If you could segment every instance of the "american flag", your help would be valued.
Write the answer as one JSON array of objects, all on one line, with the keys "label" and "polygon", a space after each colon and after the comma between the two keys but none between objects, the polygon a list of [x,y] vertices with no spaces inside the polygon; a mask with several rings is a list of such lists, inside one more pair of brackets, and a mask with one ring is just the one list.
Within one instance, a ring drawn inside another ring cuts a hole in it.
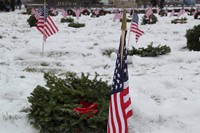
[{"label": "american flag", "polygon": [[148,10],[147,10],[145,15],[146,15],[148,19],[149,17],[149,16],[153,14],[152,8],[148,8]]},{"label": "american flag", "polygon": [[72,10],[75,14],[78,21],[80,16],[80,15],[82,11],[81,9],[73,9]]},{"label": "american flag", "polygon": [[98,15],[99,14],[99,10],[97,9],[94,11],[95,15]]},{"label": "american flag", "polygon": [[197,12],[197,10],[196,10],[193,12],[193,16],[195,16]]},{"label": "american flag", "polygon": [[115,12],[115,14],[113,19],[114,23],[117,19],[120,20],[121,19],[123,14],[119,12]]},{"label": "american flag", "polygon": [[46,41],[46,39],[50,36],[54,34],[58,31],[58,29],[54,23],[53,21],[48,14],[48,8],[46,8],[42,7],[41,9],[40,7],[39,13],[41,13],[41,14],[38,20],[37,25],[37,29],[42,33],[44,37],[44,41]]},{"label": "american flag", "polygon": [[52,7],[51,6],[50,10],[53,15],[57,15],[57,11]]},{"label": "american flag", "polygon": [[157,12],[159,15],[160,9],[160,8],[157,8]]},{"label": "american flag", "polygon": [[62,12],[61,15],[65,18],[67,18],[68,15],[67,10],[66,12],[63,8],[61,11]]},{"label": "american flag", "polygon": [[174,9],[173,9],[170,15],[171,16],[169,17],[174,16],[175,12]]},{"label": "american flag", "polygon": [[31,14],[35,16],[34,17],[38,20],[41,14],[37,13],[39,12],[35,10],[37,9],[33,8],[31,10]]},{"label": "american flag", "polygon": [[167,17],[168,15],[168,9],[165,9],[165,13]]},{"label": "american flag", "polygon": [[136,42],[138,42],[140,36],[141,36],[145,33],[143,31],[138,28],[138,24],[139,18],[137,13],[134,13],[133,16],[131,24],[130,32],[132,32],[136,34]]},{"label": "american flag", "polygon": [[[114,72],[112,88],[111,92],[112,92],[110,101],[109,110],[109,115],[108,122],[107,133],[128,133],[128,118],[133,115],[133,112],[131,106],[131,100],[129,94],[128,74],[127,55],[126,44],[125,40],[126,36],[126,34],[123,41],[121,36],[121,39],[120,44],[117,56],[115,68]],[[124,43],[123,49],[121,49],[122,45],[122,40]]]},{"label": "american flag", "polygon": [[181,9],[179,12],[177,17],[179,17],[185,13],[185,9]]}]

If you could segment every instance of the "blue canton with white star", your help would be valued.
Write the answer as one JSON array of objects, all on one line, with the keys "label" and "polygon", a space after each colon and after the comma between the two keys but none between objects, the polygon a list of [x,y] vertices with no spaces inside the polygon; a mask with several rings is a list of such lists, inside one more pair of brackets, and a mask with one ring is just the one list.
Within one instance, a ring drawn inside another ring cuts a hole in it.
[{"label": "blue canton with white star", "polygon": [[42,7],[38,8],[38,13],[41,15],[39,16],[44,16],[44,18],[45,22],[48,16],[48,11],[49,11],[47,6],[46,5],[46,9],[44,13],[44,7]]},{"label": "blue canton with white star", "polygon": [[[126,43],[124,39],[124,45],[123,54],[122,63],[121,60],[121,43],[117,54],[117,57],[115,67],[113,79],[112,88],[111,92],[112,94],[117,93],[123,90],[123,83],[127,81],[128,81],[128,73],[127,60],[127,56]],[[126,38],[126,34],[125,37],[123,38]]]}]

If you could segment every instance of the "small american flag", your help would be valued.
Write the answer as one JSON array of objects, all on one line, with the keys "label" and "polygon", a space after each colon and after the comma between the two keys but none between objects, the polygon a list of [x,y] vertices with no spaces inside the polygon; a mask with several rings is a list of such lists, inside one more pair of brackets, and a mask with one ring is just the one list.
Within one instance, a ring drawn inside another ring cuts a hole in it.
[{"label": "small american flag", "polygon": [[181,9],[178,14],[177,17],[179,17],[185,13],[185,10],[183,9]]},{"label": "small american flag", "polygon": [[113,20],[115,22],[118,18],[118,14],[119,13],[115,12]]},{"label": "small american flag", "polygon": [[63,9],[62,8],[61,15],[65,18],[67,18],[68,14],[67,11],[66,11]]},{"label": "small american flag", "polygon": [[35,10],[37,9],[33,8],[31,10],[31,14],[35,16],[34,17],[38,20],[41,14],[37,13],[39,12]]},{"label": "small american flag", "polygon": [[50,10],[53,15],[57,15],[57,11],[52,7],[51,6]]},{"label": "small american flag", "polygon": [[82,11],[79,9],[73,9],[72,10],[75,14],[78,21],[80,16],[80,15]]},{"label": "small american flag", "polygon": [[38,12],[42,14],[41,15],[38,20],[37,25],[37,29],[43,34],[44,38],[43,37],[44,41],[46,41],[47,38],[52,35],[56,33],[57,31],[58,33],[58,28],[56,26],[53,21],[48,14],[48,8],[41,7],[39,11],[41,12]]},{"label": "small american flag", "polygon": [[168,9],[165,9],[165,13],[167,17],[168,14]]},{"label": "small american flag", "polygon": [[95,15],[98,15],[99,14],[99,10],[97,9],[94,11]]},{"label": "small american flag", "polygon": [[193,16],[195,16],[197,12],[197,10],[196,10],[193,12]]},{"label": "small american flag", "polygon": [[[121,36],[121,39],[120,44],[117,56],[116,62],[113,79],[112,89],[112,93],[110,101],[109,110],[109,115],[108,122],[107,133],[128,133],[128,118],[132,116],[133,115],[133,111],[131,107],[131,100],[129,95],[128,72],[127,58],[126,41],[125,43],[126,34],[123,41]],[[123,49],[121,49],[122,45],[122,40],[124,43]]]},{"label": "small american flag", "polygon": [[174,9],[173,9],[170,15],[171,16],[169,17],[174,16],[175,12]]},{"label": "small american flag", "polygon": [[152,8],[148,8],[148,10],[147,10],[145,15],[146,15],[148,19],[149,17],[149,16],[153,14]]},{"label": "small american flag", "polygon": [[130,32],[132,32],[136,34],[136,42],[138,42],[140,36],[141,36],[145,33],[143,31],[138,28],[138,24],[139,18],[137,13],[134,13],[133,16],[131,24]]},{"label": "small american flag", "polygon": [[121,12],[116,12],[113,19],[114,23],[117,19],[118,20],[122,19],[123,13]]},{"label": "small american flag", "polygon": [[160,9],[160,8],[157,8],[157,12],[159,15]]}]

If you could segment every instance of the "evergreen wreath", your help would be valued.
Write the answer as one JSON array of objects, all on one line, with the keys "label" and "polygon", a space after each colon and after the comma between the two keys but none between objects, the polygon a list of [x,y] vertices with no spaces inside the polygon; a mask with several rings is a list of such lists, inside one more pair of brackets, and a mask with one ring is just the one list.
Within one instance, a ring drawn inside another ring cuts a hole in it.
[{"label": "evergreen wreath", "polygon": [[81,14],[89,16],[87,15],[90,15],[90,12],[86,9],[84,9]]},{"label": "evergreen wreath", "polygon": [[184,18],[176,19],[172,20],[171,23],[174,24],[180,23],[181,24],[187,23],[187,18],[185,16]]},{"label": "evergreen wreath", "polygon": [[193,9],[189,9],[187,14],[190,16],[192,16],[195,11],[195,9],[191,8]]},{"label": "evergreen wreath", "polygon": [[61,23],[70,23],[74,22],[74,19],[71,17],[67,18],[61,18]]},{"label": "evergreen wreath", "polygon": [[200,12],[197,12],[194,17],[194,19],[200,19]]},{"label": "evergreen wreath", "polygon": [[76,73],[68,72],[66,75],[65,80],[49,73],[44,73],[44,78],[46,79],[46,83],[45,87],[40,86],[38,85],[31,94],[28,98],[29,103],[31,104],[29,109],[23,111],[28,113],[28,117],[34,127],[40,130],[40,133],[106,133],[107,127],[107,123],[109,106],[110,92],[111,86],[101,79],[97,79],[98,77],[98,73],[93,80],[89,79],[89,74],[83,74],[79,78]]},{"label": "evergreen wreath", "polygon": [[159,14],[161,17],[166,16],[167,16],[167,12],[166,14],[165,10],[160,10]]},{"label": "evergreen wreath", "polygon": [[200,35],[200,25],[198,25],[194,26],[192,29],[188,29],[186,32],[186,35],[185,36],[187,39],[187,48],[190,50],[196,51],[200,51],[200,39],[199,41]]},{"label": "evergreen wreath", "polygon": [[142,18],[142,24],[141,22],[142,25],[149,24],[154,24],[158,21],[157,17],[153,14],[149,16],[149,19],[145,14]]},{"label": "evergreen wreath", "polygon": [[85,27],[85,24],[83,23],[75,23],[73,22],[69,24],[68,23],[68,27],[78,28]]},{"label": "evergreen wreath", "polygon": [[29,22],[30,27],[34,27],[37,26],[37,20],[34,15],[31,15],[27,20],[28,24]]},{"label": "evergreen wreath", "polygon": [[142,57],[155,57],[157,56],[166,54],[171,52],[171,50],[169,46],[163,45],[165,46],[158,45],[157,47],[153,47],[153,43],[151,43],[151,44],[147,46],[147,48],[142,47],[142,48],[137,49],[134,47],[132,47],[132,50],[128,50],[128,54],[129,56],[138,55]]}]

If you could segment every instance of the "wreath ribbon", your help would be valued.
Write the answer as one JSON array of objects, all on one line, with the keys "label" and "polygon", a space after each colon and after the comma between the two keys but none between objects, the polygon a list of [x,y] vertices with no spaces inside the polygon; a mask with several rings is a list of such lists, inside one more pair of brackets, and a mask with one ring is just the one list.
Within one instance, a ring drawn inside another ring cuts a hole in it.
[{"label": "wreath ribbon", "polygon": [[80,103],[82,106],[83,107],[78,107],[73,109],[76,113],[85,114],[86,114],[88,118],[93,117],[98,111],[97,106],[98,108],[98,104],[96,103],[91,103],[80,101]]}]

